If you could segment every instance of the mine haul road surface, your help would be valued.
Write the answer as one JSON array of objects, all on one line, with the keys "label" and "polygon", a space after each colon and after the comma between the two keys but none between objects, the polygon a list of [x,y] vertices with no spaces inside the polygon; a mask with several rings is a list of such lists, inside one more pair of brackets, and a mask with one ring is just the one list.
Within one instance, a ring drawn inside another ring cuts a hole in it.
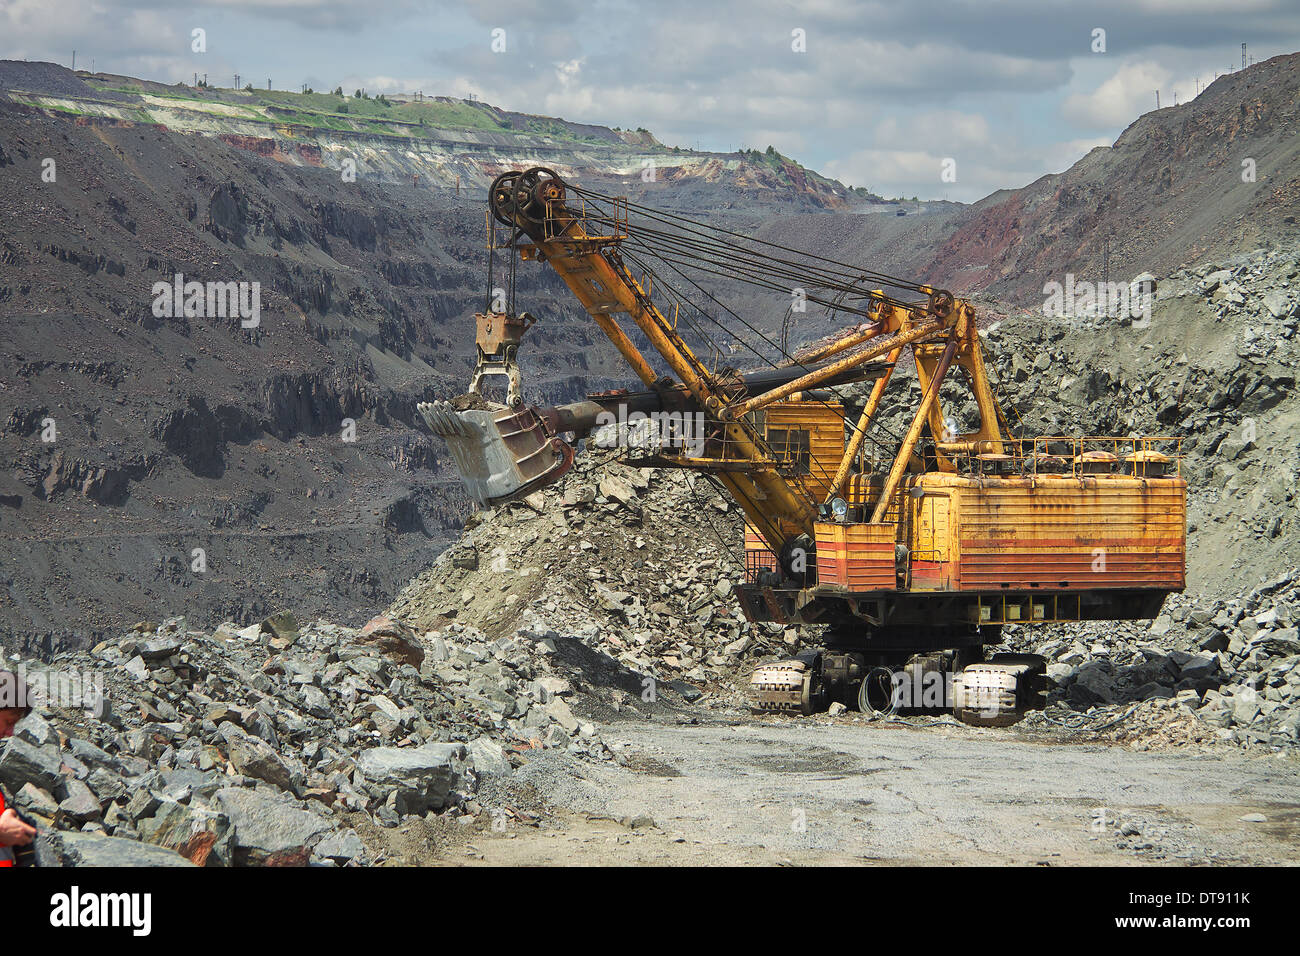
[{"label": "mine haul road surface", "polygon": [[514,825],[467,834],[469,842],[447,848],[445,861],[464,864],[795,865],[929,864],[1118,865],[1294,864],[1300,860],[1300,761],[1290,757],[1247,756],[1225,748],[1139,752],[1124,745],[1027,738],[1020,733],[943,725],[922,728],[855,720],[763,720],[619,722],[605,734],[619,764],[561,763],[543,755],[515,774],[545,796],[552,810],[540,827]]}]

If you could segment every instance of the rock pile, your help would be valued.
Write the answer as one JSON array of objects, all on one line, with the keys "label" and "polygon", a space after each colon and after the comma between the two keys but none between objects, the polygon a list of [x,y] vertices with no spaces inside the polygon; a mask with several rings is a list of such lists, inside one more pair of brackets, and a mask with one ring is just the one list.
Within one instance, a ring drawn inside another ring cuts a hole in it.
[{"label": "rock pile", "polygon": [[[1300,571],[1292,569],[1235,600],[1201,603],[1182,596],[1171,597],[1155,622],[1106,622],[1047,629],[1012,628],[1004,632],[1010,647],[1041,654],[1049,660],[1048,673],[1056,685],[1050,698],[1078,711],[1096,710],[1098,723],[1138,703],[1137,722],[1149,724],[1146,733],[1136,734],[1131,722],[1118,731],[1148,742],[1158,734],[1175,743],[1202,743],[1216,740],[1276,750],[1300,749],[1300,641],[1295,624],[1300,621]],[[1196,722],[1181,721],[1181,728],[1166,726],[1184,715],[1195,715]]]},{"label": "rock pile", "polygon": [[705,478],[685,472],[631,468],[600,456],[580,455],[572,472],[561,483],[522,502],[475,515],[460,542],[399,594],[389,613],[419,630],[442,628],[455,621],[470,624],[493,636],[507,636],[523,623],[535,630],[575,638],[635,676],[634,690],[653,683],[693,701],[703,692],[734,701],[735,677],[745,662],[797,650],[804,639],[801,629],[754,625],[744,619],[732,591],[741,578],[742,520],[739,510]]},{"label": "rock pile", "polygon": [[741,522],[738,512],[706,480],[676,472],[650,472],[585,454],[565,482],[526,501],[472,516],[462,540],[408,586],[389,611],[359,630],[279,613],[246,628],[228,622],[208,632],[192,629],[183,618],[142,624],[89,650],[58,654],[45,663],[48,673],[76,674],[104,690],[86,706],[46,706],[26,720],[0,756],[0,778],[19,806],[44,824],[47,858],[137,861],[156,851],[201,865],[362,865],[379,855],[359,834],[358,814],[380,827],[402,827],[414,818],[465,818],[495,811],[478,794],[485,778],[507,776],[538,750],[559,751],[575,759],[611,760],[593,718],[597,713],[637,715],[703,698],[724,706],[741,700],[734,678],[753,658],[789,652],[802,640],[794,629],[755,627],[744,620],[731,594],[740,573]]},{"label": "rock pile", "polygon": [[320,622],[301,626],[290,614],[278,614],[247,628],[223,625],[210,634],[191,630],[181,618],[137,628],[88,651],[59,655],[28,681],[57,688],[57,678],[91,690],[73,706],[43,706],[26,718],[0,754],[0,780],[19,807],[43,824],[50,859],[135,862],[154,847],[199,865],[361,865],[375,858],[347,819],[363,813],[381,827],[395,827],[415,817],[474,815],[486,811],[474,796],[480,781],[522,765],[531,749],[559,749],[585,759],[611,759],[593,725],[576,717],[567,702],[572,685],[552,663],[557,649],[549,636],[523,630],[508,640],[492,640],[461,624],[423,636],[384,616],[357,630]]}]

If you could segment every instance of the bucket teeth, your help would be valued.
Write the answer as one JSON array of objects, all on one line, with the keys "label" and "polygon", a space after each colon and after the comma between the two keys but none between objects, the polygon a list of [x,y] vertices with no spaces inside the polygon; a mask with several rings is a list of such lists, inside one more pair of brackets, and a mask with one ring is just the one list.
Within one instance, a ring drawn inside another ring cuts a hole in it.
[{"label": "bucket teeth", "polygon": [[418,403],[417,409],[433,433],[444,436],[457,436],[468,437],[471,432],[468,426],[448,403],[437,401],[431,403]]}]

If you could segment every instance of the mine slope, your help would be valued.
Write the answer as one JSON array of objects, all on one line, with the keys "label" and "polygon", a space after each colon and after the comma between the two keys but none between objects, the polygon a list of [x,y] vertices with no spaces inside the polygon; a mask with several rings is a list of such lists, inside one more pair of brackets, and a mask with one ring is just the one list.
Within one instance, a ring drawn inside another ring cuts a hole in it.
[{"label": "mine slope", "polygon": [[1025,305],[1040,302],[1044,283],[1071,272],[1094,281],[1102,280],[1109,240],[1109,279],[1126,281],[1142,271],[1164,275],[1182,265],[1243,252],[1300,235],[1300,139],[1294,134],[1300,118],[1300,55],[1290,53],[1219,77],[1191,102],[1143,114],[1109,147],[1096,147],[1062,174],[1046,176],[1023,188],[996,193],[974,205],[956,230],[932,252],[925,273],[936,283],[962,291],[984,291]]}]

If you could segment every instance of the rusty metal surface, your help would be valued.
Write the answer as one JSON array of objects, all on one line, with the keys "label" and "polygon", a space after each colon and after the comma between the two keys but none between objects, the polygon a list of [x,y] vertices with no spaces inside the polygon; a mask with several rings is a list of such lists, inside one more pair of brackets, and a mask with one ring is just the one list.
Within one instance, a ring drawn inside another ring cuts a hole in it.
[{"label": "rusty metal surface", "polygon": [[1034,587],[1088,589],[1143,587],[1181,589],[1185,582],[1186,518],[1186,484],[1180,479],[1107,476],[1081,480],[1067,476],[1040,476],[1036,479],[991,480],[953,491],[956,563],[955,586],[962,590]]},{"label": "rusty metal surface", "polygon": [[[1129,475],[998,477],[932,473],[910,479],[911,490],[920,496],[900,495],[907,516],[900,535],[907,546],[907,588],[913,591],[1084,590],[1128,589],[1181,590],[1185,583],[1186,521],[1186,483],[1176,477],[1142,478]],[[896,507],[881,525],[816,523],[818,584],[846,588],[852,592],[896,590],[893,544],[899,513]]]},{"label": "rusty metal surface", "polygon": [[818,522],[814,524],[817,559],[817,578],[819,585],[843,586],[853,593],[896,589],[895,526],[887,523],[877,524]]},{"label": "rusty metal surface", "polygon": [[747,583],[756,583],[760,573],[776,571],[779,563],[776,555],[767,545],[765,540],[759,531],[746,520],[744,534],[745,574]]},{"label": "rusty metal surface", "polygon": [[807,473],[793,477],[803,485],[806,494],[820,502],[829,490],[844,452],[845,442],[845,424],[843,404],[829,402],[808,402],[796,401],[779,403],[768,408],[765,414],[765,435],[774,456],[781,457],[782,450],[772,439],[772,431],[797,430],[806,432],[808,436]]},{"label": "rusty metal surface", "polygon": [[532,325],[534,320],[526,313],[518,316],[499,313],[476,313],[474,317],[476,324],[476,342],[479,349],[487,356],[497,356],[502,354],[505,346],[518,346],[525,331]]}]

